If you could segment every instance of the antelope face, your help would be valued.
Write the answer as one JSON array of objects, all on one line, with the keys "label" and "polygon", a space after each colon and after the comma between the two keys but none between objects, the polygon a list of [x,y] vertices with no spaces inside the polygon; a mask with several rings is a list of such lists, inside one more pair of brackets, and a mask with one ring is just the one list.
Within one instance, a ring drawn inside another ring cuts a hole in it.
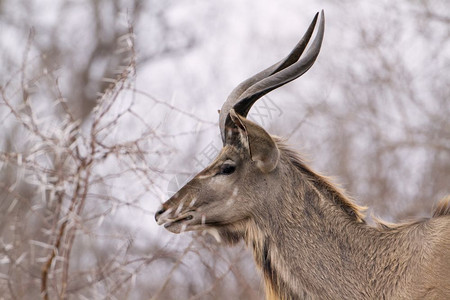
[{"label": "antelope face", "polygon": [[240,194],[242,188],[246,183],[246,176],[251,166],[245,163],[246,159],[245,155],[237,148],[227,144],[222,150],[213,163],[198,174],[167,201],[162,206],[155,216],[157,223],[172,232],[179,233],[183,231],[207,229],[209,227],[218,227],[242,220],[248,217],[248,212],[251,208],[248,202],[242,201]]},{"label": "antelope face", "polygon": [[267,182],[267,177],[274,176],[274,170],[278,161],[278,149],[270,136],[261,127],[238,115],[233,110],[232,119],[236,127],[230,130],[229,141],[222,149],[217,158],[206,168],[198,174],[172,197],[163,204],[161,208],[156,214],[155,218],[158,224],[175,233],[179,233],[183,231],[218,229],[221,233],[231,227],[250,218],[258,205],[263,205],[258,191],[262,192]]}]

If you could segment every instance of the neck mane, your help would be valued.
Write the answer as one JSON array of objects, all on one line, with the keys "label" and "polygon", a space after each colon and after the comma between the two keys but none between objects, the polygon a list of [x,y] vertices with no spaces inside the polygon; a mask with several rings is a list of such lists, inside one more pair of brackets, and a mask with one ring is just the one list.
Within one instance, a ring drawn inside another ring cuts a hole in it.
[{"label": "neck mane", "polygon": [[297,153],[286,147],[282,142],[278,142],[278,146],[280,150],[284,155],[288,163],[291,164],[295,171],[299,172],[303,178],[312,184],[319,192],[336,206],[348,215],[348,217],[358,223],[365,223],[364,216],[365,207],[359,206],[354,203],[337,184],[333,184],[330,179],[315,172],[302,161]]},{"label": "neck mane", "polygon": [[[264,274],[267,299],[295,299],[299,298],[320,299],[379,298],[383,296],[389,297],[389,291],[384,291],[385,281],[394,283],[406,280],[406,266],[393,258],[400,257],[404,260],[410,259],[411,251],[401,251],[398,245],[402,231],[397,227],[380,226],[376,228],[368,226],[364,220],[363,208],[356,205],[337,187],[326,178],[316,173],[300,160],[296,153],[286,148],[281,142],[277,141],[281,155],[279,167],[285,178],[279,194],[280,199],[272,199],[262,216],[248,222],[244,236],[245,241],[252,249],[256,263]],[[379,246],[383,246],[386,253],[392,254],[392,258],[379,255]],[[373,284],[362,283],[373,280]]]}]

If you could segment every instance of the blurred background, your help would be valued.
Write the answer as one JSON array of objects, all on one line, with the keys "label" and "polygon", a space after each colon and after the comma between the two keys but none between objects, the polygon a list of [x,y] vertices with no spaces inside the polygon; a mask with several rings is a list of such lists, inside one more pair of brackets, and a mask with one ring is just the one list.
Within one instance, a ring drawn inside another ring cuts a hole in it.
[{"label": "blurred background", "polygon": [[261,99],[249,115],[272,134],[285,137],[317,171],[331,176],[361,205],[369,206],[368,215],[393,222],[429,216],[434,204],[450,191],[450,7],[446,0],[346,1],[190,0],[129,0],[60,0],[56,1],[4,0],[0,2],[0,234],[0,299],[263,299],[262,279],[243,243],[226,248],[207,235],[192,233],[174,235],[157,226],[154,220],[155,209],[189,178],[209,163],[220,148],[217,111],[233,88],[241,81],[284,57],[301,37],[317,11],[325,9],[326,25],[324,42],[317,62],[304,76]]}]

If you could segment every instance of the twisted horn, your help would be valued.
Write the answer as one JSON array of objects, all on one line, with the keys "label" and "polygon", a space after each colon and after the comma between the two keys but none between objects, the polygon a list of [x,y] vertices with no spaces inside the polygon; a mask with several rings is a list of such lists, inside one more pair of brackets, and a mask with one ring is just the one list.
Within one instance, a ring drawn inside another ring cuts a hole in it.
[{"label": "twisted horn", "polygon": [[317,34],[312,44],[304,56],[299,60],[311,37],[316,24],[319,13],[316,14],[308,29],[302,38],[286,58],[240,83],[231,93],[221,108],[219,118],[219,125],[223,143],[226,144],[226,128],[234,126],[229,114],[232,108],[240,115],[246,117],[253,104],[260,98],[271,91],[297,78],[305,73],[313,64],[319,54],[324,34],[324,13],[322,9],[320,16],[320,20]]}]

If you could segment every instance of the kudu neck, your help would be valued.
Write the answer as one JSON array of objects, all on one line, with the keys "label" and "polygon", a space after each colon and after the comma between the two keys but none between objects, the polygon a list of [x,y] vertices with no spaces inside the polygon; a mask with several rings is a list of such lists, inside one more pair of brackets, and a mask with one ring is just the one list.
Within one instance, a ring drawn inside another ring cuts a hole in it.
[{"label": "kudu neck", "polygon": [[[280,169],[283,180],[280,189],[261,213],[261,218],[255,218],[254,224],[249,226],[246,236],[247,243],[252,247],[256,261],[263,271],[266,281],[267,293],[282,299],[290,299],[308,295],[315,295],[319,298],[351,298],[355,285],[362,280],[370,280],[370,272],[382,272],[391,262],[383,261],[376,265],[370,260],[377,260],[379,255],[377,243],[383,244],[384,250],[390,253],[389,244],[385,240],[390,238],[388,234],[365,224],[360,209],[347,198],[325,178],[313,172],[290,151],[283,151]],[[372,291],[368,291],[362,298],[366,298]],[[397,276],[392,271],[389,277]]]}]

